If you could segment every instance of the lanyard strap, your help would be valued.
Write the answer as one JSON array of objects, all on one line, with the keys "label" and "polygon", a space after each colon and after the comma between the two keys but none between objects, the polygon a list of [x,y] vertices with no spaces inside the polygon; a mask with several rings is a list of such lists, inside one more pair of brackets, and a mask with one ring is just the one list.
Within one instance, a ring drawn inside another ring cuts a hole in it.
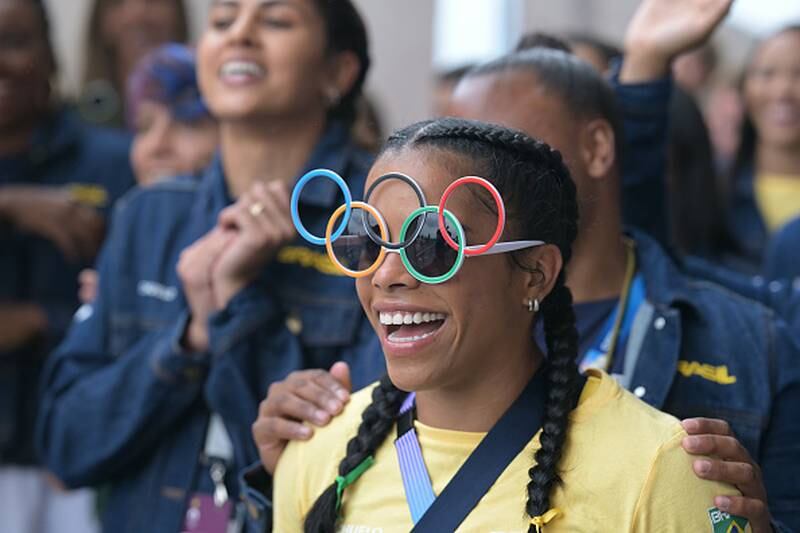
[{"label": "lanyard strap", "polygon": [[636,316],[646,296],[644,278],[641,273],[636,274],[636,262],[633,242],[627,241],[628,253],[626,275],[621,296],[617,307],[607,320],[596,345],[589,348],[579,364],[581,373],[590,368],[595,368],[609,372],[612,366],[613,358],[618,346],[625,346],[631,331]]},{"label": "lanyard strap", "polygon": [[414,425],[414,397],[411,393],[402,406],[398,422],[398,438],[395,442],[402,477],[408,503],[415,526],[411,533],[455,531],[510,463],[526,446],[542,426],[547,392],[546,372],[543,367],[535,375],[512,405],[479,444],[437,498],[434,494],[429,473],[423,459]]}]

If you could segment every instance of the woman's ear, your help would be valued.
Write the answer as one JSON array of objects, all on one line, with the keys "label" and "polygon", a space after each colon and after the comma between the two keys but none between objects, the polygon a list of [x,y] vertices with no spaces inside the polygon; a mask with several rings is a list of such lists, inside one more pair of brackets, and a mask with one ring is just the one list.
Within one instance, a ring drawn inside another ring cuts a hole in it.
[{"label": "woman's ear", "polygon": [[361,70],[361,64],[356,54],[351,51],[345,51],[337,53],[330,58],[330,74],[328,77],[327,85],[324,89],[324,94],[329,95],[337,94],[339,99],[348,94],[356,82]]},{"label": "woman's ear", "polygon": [[541,303],[552,290],[555,285],[563,265],[563,259],[560,251],[556,245],[544,245],[535,249],[530,259],[536,266],[528,272],[526,280],[526,288],[525,299],[522,303],[527,306],[529,300],[537,300]]}]

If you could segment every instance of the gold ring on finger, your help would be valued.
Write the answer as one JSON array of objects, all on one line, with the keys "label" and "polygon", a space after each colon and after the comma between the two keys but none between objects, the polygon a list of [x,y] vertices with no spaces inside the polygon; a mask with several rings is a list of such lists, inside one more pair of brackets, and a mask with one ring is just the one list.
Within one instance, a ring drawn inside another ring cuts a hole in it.
[{"label": "gold ring on finger", "polygon": [[250,214],[255,217],[258,217],[264,210],[265,209],[263,204],[259,202],[257,202],[250,205],[249,210]]}]

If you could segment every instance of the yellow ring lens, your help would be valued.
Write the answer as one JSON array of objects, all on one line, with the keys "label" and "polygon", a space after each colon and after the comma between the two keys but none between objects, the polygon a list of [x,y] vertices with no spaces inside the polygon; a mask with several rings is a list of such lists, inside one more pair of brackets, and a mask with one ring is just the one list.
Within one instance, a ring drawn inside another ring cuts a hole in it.
[{"label": "yellow ring lens", "polygon": [[[384,260],[386,253],[386,249],[381,246],[379,254],[374,263],[368,268],[362,271],[355,271],[347,268],[339,261],[334,252],[331,238],[335,224],[338,219],[344,212],[347,206],[343,205],[334,211],[329,220],[326,228],[325,239],[325,244],[328,255],[333,264],[349,277],[356,278],[366,277],[374,273]],[[363,202],[355,201],[351,205],[353,209],[361,209],[372,215],[378,223],[381,237],[384,241],[388,239],[388,230],[385,222],[379,212],[372,206]]]}]

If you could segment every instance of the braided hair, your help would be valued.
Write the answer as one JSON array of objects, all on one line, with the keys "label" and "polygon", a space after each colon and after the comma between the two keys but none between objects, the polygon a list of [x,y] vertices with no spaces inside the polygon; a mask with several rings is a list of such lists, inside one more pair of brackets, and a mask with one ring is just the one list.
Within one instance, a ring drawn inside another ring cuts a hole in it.
[{"label": "braided hair", "polygon": [[[558,151],[518,131],[495,125],[453,118],[444,118],[415,124],[397,132],[388,139],[382,153],[413,149],[436,150],[466,158],[474,171],[490,180],[500,192],[505,202],[508,222],[506,230],[512,239],[539,239],[558,247],[566,264],[571,255],[571,248],[576,236],[578,212],[575,187]],[[543,302],[542,312],[547,349],[547,361],[540,371],[546,372],[548,387],[544,421],[540,438],[541,445],[535,456],[535,464],[529,471],[527,514],[532,517],[542,515],[549,509],[551,488],[559,481],[557,470],[568,427],[568,414],[575,407],[580,391],[577,363],[578,339],[570,292],[566,285],[563,269],[551,293]],[[364,411],[357,435],[348,442],[346,455],[339,465],[339,476],[345,476],[376,451],[392,431],[398,411],[406,393],[396,388],[387,375],[373,391],[371,405]],[[305,519],[305,533],[334,533],[337,520],[337,486],[334,482],[317,500]],[[509,258],[516,267],[535,272],[535,266],[527,265],[523,253],[512,253]],[[493,201],[484,192],[474,191],[487,209],[495,209]]]}]

